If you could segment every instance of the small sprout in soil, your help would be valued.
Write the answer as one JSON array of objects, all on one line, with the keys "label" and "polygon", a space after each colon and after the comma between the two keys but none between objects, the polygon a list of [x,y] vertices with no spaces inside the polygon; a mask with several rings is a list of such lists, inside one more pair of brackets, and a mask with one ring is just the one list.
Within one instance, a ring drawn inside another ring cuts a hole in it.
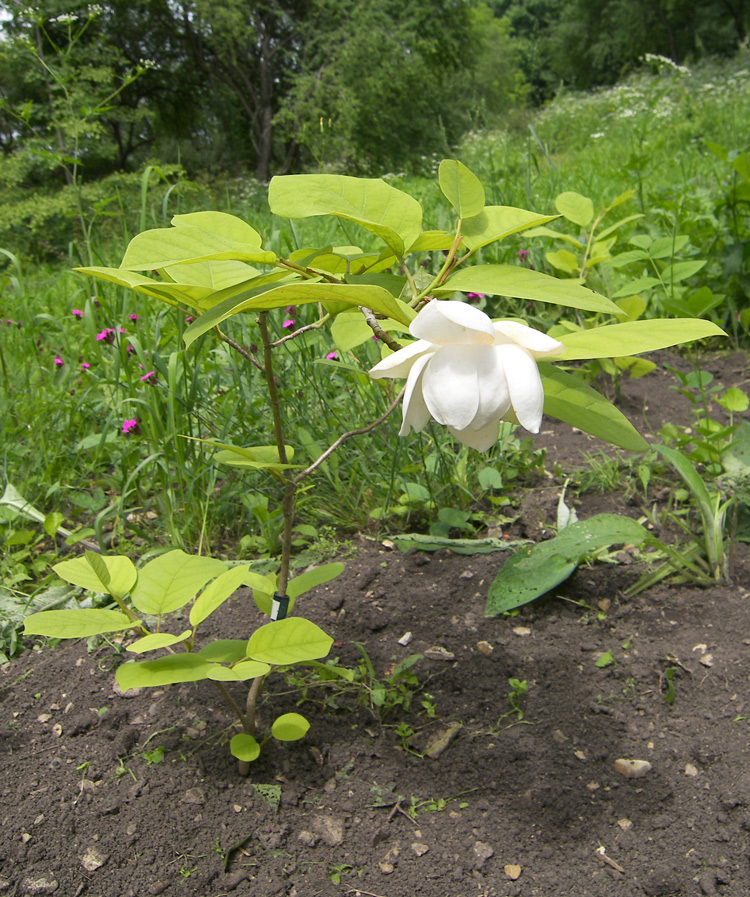
[{"label": "small sprout in soil", "polygon": [[159,746],[153,749],[143,751],[141,755],[149,766],[158,764],[162,762],[164,757],[164,746]]},{"label": "small sprout in soil", "polygon": [[670,666],[665,671],[663,677],[665,684],[666,690],[663,696],[664,701],[670,706],[674,704],[675,698],[675,690],[673,680],[675,674],[678,668],[674,666]]},{"label": "small sprout in soil", "polygon": [[615,661],[611,651],[606,651],[599,655],[599,656],[595,662],[595,665],[599,668],[605,668],[613,665]]}]

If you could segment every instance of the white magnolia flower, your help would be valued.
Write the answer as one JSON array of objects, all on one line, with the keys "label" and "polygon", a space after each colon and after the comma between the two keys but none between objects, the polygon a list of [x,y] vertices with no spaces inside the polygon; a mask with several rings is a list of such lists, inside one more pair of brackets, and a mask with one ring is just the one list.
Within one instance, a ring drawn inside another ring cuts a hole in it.
[{"label": "white magnolia flower", "polygon": [[561,343],[534,329],[513,321],[494,322],[480,310],[463,302],[432,300],[412,321],[410,331],[417,341],[385,358],[369,372],[373,378],[407,378],[403,407],[403,421],[399,435],[422,430],[431,418],[448,427],[458,440],[480,451],[486,451],[498,438],[500,421],[512,412],[520,424],[533,433],[539,432],[544,402],[544,394],[536,359],[559,354],[565,348]]}]

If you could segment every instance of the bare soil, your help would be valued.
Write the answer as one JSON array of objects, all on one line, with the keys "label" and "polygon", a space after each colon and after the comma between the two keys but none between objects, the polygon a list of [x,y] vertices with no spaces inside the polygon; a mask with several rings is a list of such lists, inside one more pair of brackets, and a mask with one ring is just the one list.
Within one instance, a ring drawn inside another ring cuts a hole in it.
[{"label": "bare soil", "polygon": [[[339,579],[305,597],[304,613],[336,637],[332,655],[355,667],[363,644],[379,678],[416,652],[411,708],[397,707],[382,720],[365,701],[329,688],[311,688],[302,709],[313,725],[303,742],[267,744],[247,779],[240,778],[227,746],[233,723],[211,682],[180,685],[128,695],[115,694],[113,671],[122,658],[107,644],[88,650],[85,642],[33,648],[0,671],[0,895],[133,897],[145,895],[307,897],[359,894],[380,897],[680,897],[750,895],[750,630],[747,625],[750,548],[736,546],[731,583],[705,589],[665,584],[628,601],[622,592],[643,571],[631,559],[581,568],[565,585],[511,617],[484,619],[485,593],[508,554],[406,553],[365,542]],[[689,423],[689,405],[663,372],[623,384],[623,407],[643,433],[663,422]],[[552,529],[560,479],[532,493],[507,535],[543,538]],[[582,465],[582,453],[602,446],[547,420],[539,441],[564,473]],[[215,635],[233,638],[252,631],[259,618],[252,601],[240,595],[216,614]],[[297,708],[298,694],[277,675],[260,710],[263,720]],[[577,501],[580,517],[606,509],[639,517],[640,508],[618,492]],[[731,354],[706,361],[727,387],[747,378],[747,359]],[[510,677],[527,682],[520,720],[508,701]],[[647,761],[651,768],[642,777],[626,777],[615,766],[619,760]],[[666,670],[673,670],[674,701],[670,705]],[[596,661],[609,650],[614,662],[602,668]],[[414,635],[407,647],[398,642],[407,631]]]}]

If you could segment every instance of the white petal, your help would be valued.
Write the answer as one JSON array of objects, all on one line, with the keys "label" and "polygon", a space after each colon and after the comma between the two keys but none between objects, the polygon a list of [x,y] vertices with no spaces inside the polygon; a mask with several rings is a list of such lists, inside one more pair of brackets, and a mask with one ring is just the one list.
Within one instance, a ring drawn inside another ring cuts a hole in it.
[{"label": "white petal", "polygon": [[406,346],[384,358],[369,371],[370,376],[375,379],[384,378],[402,378],[407,377],[414,361],[424,353],[435,349],[431,344],[423,340],[419,340]]},{"label": "white petal", "polygon": [[509,389],[512,407],[521,425],[533,433],[538,433],[540,428],[544,402],[544,394],[541,379],[536,362],[527,350],[514,345],[499,346],[497,351],[501,353],[502,360]]},{"label": "white petal", "polygon": [[464,444],[479,451],[486,451],[498,440],[500,424],[499,421],[493,421],[482,428],[477,430],[472,427],[461,430],[457,430],[452,427],[448,428],[454,437]]},{"label": "white petal", "polygon": [[493,344],[496,335],[495,329],[489,317],[479,309],[464,302],[449,300],[433,300],[419,312],[409,327],[413,336],[440,346],[446,346],[454,344]]},{"label": "white petal", "polygon": [[535,329],[515,321],[502,321],[493,323],[496,333],[495,345],[501,345],[510,343],[518,345],[529,351],[536,358],[545,357],[562,353],[565,347],[562,343]]},{"label": "white petal", "polygon": [[476,347],[463,345],[454,345],[440,348],[430,359],[422,380],[422,392],[429,411],[437,422],[461,430],[468,426],[473,420],[477,413],[479,401],[479,390],[476,364],[474,359]]},{"label": "white petal", "polygon": [[472,428],[478,430],[483,428],[492,421],[500,420],[509,409],[511,404],[510,395],[503,364],[502,351],[497,347],[486,347],[482,346],[473,348],[474,358],[477,370],[479,403],[476,416],[471,424]]},{"label": "white petal", "polygon": [[412,429],[416,432],[420,432],[429,421],[431,416],[422,394],[422,377],[424,369],[432,356],[426,355],[417,359],[413,365],[408,377],[402,406],[403,420],[402,425],[399,431],[399,436],[406,436]]}]

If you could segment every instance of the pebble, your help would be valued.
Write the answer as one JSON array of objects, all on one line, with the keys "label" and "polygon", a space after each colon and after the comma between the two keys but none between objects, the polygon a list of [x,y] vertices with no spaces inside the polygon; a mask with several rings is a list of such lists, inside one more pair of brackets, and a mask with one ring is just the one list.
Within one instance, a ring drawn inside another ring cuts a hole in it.
[{"label": "pebble", "polygon": [[94,872],[105,864],[109,857],[91,845],[80,858],[81,864],[87,872]]},{"label": "pebble", "polygon": [[504,868],[504,872],[507,877],[514,881],[516,881],[520,876],[522,871],[522,867],[517,864],[507,864]]},{"label": "pebble", "polygon": [[494,648],[488,641],[482,640],[477,643],[477,650],[481,653],[485,655],[489,655],[493,653]]},{"label": "pebble", "polygon": [[692,777],[696,777],[698,774],[698,770],[692,763],[687,763],[684,771],[686,776]]},{"label": "pebble", "polygon": [[531,629],[527,627],[521,626],[517,626],[512,629],[512,632],[518,636],[524,637],[531,635]]},{"label": "pebble", "polygon": [[344,838],[344,824],[342,818],[331,815],[321,815],[314,818],[312,826],[313,832],[328,846],[335,847],[341,844]]},{"label": "pebble", "polygon": [[205,804],[205,796],[201,788],[191,788],[182,796],[182,802],[189,804],[198,805]]},{"label": "pebble", "polygon": [[616,771],[627,778],[641,778],[648,774],[652,768],[652,764],[644,760],[618,758],[614,763],[614,767]]},{"label": "pebble", "polygon": [[299,833],[298,837],[298,841],[305,847],[313,847],[317,844],[319,840],[318,836],[311,832],[304,830]]},{"label": "pebble", "polygon": [[455,655],[444,647],[440,646],[434,646],[424,650],[424,656],[430,659],[433,659],[447,661],[452,661],[455,659]]},{"label": "pebble", "polygon": [[419,842],[415,842],[411,844],[411,850],[414,852],[416,856],[421,857],[429,851],[429,846],[423,843]]},{"label": "pebble", "polygon": [[45,895],[54,893],[59,888],[59,883],[51,873],[45,873],[33,877],[29,876],[23,879],[20,884],[20,893],[32,897],[36,895]]},{"label": "pebble", "polygon": [[473,846],[473,852],[476,859],[474,865],[474,869],[479,870],[483,868],[489,858],[490,859],[494,854],[494,850],[488,843],[480,841],[476,841]]},{"label": "pebble", "polygon": [[398,644],[405,647],[409,645],[413,638],[413,635],[411,631],[407,631],[399,640],[398,638]]},{"label": "pebble", "polygon": [[628,831],[634,826],[631,820],[627,818],[622,818],[618,820],[617,825],[624,831]]}]

